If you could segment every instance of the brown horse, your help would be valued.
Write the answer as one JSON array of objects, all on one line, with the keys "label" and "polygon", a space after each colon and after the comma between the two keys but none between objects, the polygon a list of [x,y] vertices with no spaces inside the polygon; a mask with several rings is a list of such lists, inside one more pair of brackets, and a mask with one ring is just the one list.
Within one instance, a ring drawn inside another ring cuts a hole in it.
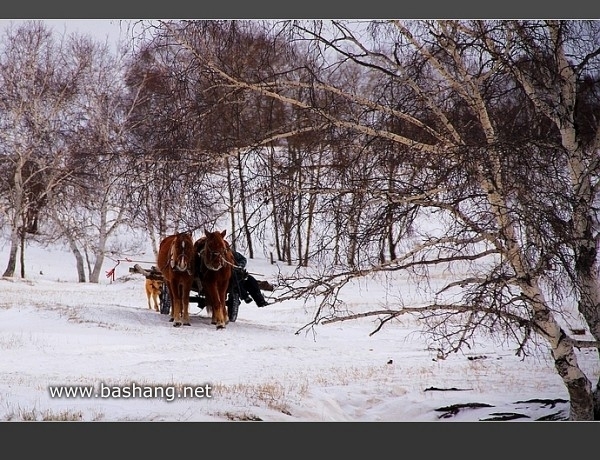
[{"label": "brown horse", "polygon": [[229,321],[226,304],[226,297],[234,263],[233,255],[227,242],[224,238],[227,230],[210,232],[205,229],[205,235],[194,243],[195,263],[195,273],[200,283],[206,299],[207,311],[211,312],[212,324],[216,324],[217,329],[223,329]]},{"label": "brown horse", "polygon": [[173,326],[178,327],[182,325],[191,325],[189,319],[189,297],[193,279],[194,247],[194,242],[190,233],[180,233],[165,237],[160,243],[157,261],[157,265],[162,274],[168,289],[172,305],[170,321],[174,322]]}]

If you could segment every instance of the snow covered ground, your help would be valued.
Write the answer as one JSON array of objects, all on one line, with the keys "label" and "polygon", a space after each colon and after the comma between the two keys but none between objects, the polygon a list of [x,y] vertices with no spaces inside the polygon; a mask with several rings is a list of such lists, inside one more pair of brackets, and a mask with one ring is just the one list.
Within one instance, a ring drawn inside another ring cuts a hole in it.
[{"label": "snow covered ground", "polygon": [[[506,419],[525,421],[567,418],[567,393],[545,350],[522,361],[513,349],[482,341],[467,353],[438,359],[435,351],[428,348],[415,320],[405,315],[370,337],[377,323],[374,318],[327,324],[304,329],[314,316],[314,303],[298,301],[277,302],[278,291],[265,293],[272,304],[264,308],[242,302],[237,321],[218,332],[203,311],[191,303],[191,327],[174,328],[165,315],[147,309],[143,275],[129,273],[128,267],[134,264],[106,262],[106,271],[115,268],[115,279],[103,278],[100,284],[77,283],[73,255],[60,250],[46,250],[32,245],[27,252],[27,279],[0,277],[0,420],[163,421],[378,421],[443,422]],[[381,288],[363,281],[344,293],[344,300],[357,312],[381,307]],[[247,269],[274,283],[279,270],[291,270],[291,267],[272,265],[265,259],[250,259]],[[595,366],[591,350],[580,351],[582,366]],[[2,246],[0,258],[4,270],[8,248]],[[406,283],[406,293],[414,289],[400,277],[395,283]],[[147,253],[131,258],[148,259]],[[599,369],[589,369],[597,377]]]}]

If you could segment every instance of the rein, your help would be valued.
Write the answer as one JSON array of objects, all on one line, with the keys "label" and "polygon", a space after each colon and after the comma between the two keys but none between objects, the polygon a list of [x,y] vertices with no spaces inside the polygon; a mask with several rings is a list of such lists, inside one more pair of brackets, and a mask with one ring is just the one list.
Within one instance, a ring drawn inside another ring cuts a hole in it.
[{"label": "rein", "polygon": [[218,265],[214,266],[214,265],[208,263],[206,255],[207,252],[205,247],[199,253],[206,268],[207,268],[212,271],[219,271],[224,265],[224,263],[229,263],[224,257],[222,253],[218,252],[211,251],[211,252],[214,256],[215,254],[219,256],[218,258],[219,262]]},{"label": "rein", "polygon": [[[206,241],[203,247],[199,252],[199,254],[202,259],[204,266],[208,269],[212,271],[218,271],[223,268],[225,264],[232,266],[234,268],[241,268],[226,259],[225,256],[226,253],[231,253],[231,249],[226,246],[224,250],[220,251],[210,251],[208,247],[208,241]],[[207,262],[207,254],[211,254],[214,256],[218,256],[218,265],[213,265]]]}]

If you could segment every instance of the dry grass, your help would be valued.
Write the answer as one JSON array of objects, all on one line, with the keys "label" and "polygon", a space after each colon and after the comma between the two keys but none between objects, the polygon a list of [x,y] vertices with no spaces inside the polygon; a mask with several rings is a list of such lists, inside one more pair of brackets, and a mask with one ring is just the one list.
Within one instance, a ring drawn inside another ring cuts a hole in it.
[{"label": "dry grass", "polygon": [[235,414],[231,412],[225,412],[220,414],[218,414],[232,421],[261,421],[263,420],[259,417],[245,412],[241,414]]},{"label": "dry grass", "polygon": [[[281,381],[272,380],[260,383],[242,383],[231,385],[218,384],[213,386],[214,399],[245,400],[249,406],[257,407],[263,407],[283,413],[291,416],[291,405],[299,403],[302,398],[307,396],[312,386],[323,387],[337,385],[347,385],[358,382],[378,380],[382,382],[390,381],[393,372],[387,368],[373,366],[366,368],[351,367],[347,368],[336,368],[313,375],[303,375],[287,376]],[[254,420],[258,418],[247,413],[234,415],[228,412],[215,414],[224,416],[232,420]]]},{"label": "dry grass", "polygon": [[289,382],[285,383],[273,381],[255,384],[250,384],[242,383],[231,385],[224,385],[218,384],[213,387],[213,398],[234,400],[243,399],[251,406],[264,407],[284,413],[289,413],[289,405],[291,401],[303,396],[307,393],[309,387],[307,379],[299,382]]},{"label": "dry grass", "polygon": [[57,412],[50,410],[45,410],[41,411],[36,408],[27,409],[19,407],[7,412],[4,419],[6,421],[60,421],[64,422],[83,421],[83,414],[81,411],[65,409]]},{"label": "dry grass", "polygon": [[45,350],[47,346],[45,340],[34,333],[13,333],[0,336],[0,350],[17,349],[22,349],[27,345],[31,345],[38,350]]},{"label": "dry grass", "polygon": [[20,334],[13,333],[8,335],[4,335],[0,337],[0,349],[11,349],[22,348],[24,344],[23,336],[24,335]]},{"label": "dry grass", "polygon": [[341,368],[336,368],[326,372],[327,373],[310,376],[310,380],[320,386],[341,385],[347,385],[358,382],[365,381],[381,380],[385,381],[389,379],[390,375],[389,369],[378,366],[372,366],[364,368],[355,367]]}]

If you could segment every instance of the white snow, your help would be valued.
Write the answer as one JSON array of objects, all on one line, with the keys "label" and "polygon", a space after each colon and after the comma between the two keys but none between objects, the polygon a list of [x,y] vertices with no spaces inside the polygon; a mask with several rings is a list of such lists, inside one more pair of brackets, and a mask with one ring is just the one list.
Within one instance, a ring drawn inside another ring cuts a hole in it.
[{"label": "white snow", "polygon": [[[567,392],[545,348],[522,361],[512,348],[482,340],[473,349],[441,359],[428,346],[415,319],[403,315],[371,336],[378,323],[374,317],[303,328],[314,317],[315,300],[276,302],[279,292],[264,292],[272,304],[264,308],[242,302],[237,321],[218,331],[194,302],[190,307],[192,326],[174,328],[166,316],[148,309],[144,289],[144,276],[128,272],[133,263],[106,261],[105,272],[115,267],[115,279],[103,278],[99,284],[78,283],[72,254],[58,249],[50,250],[30,245],[26,254],[26,277],[0,278],[0,420],[165,421],[218,421],[241,420],[285,421],[473,421],[490,419],[501,414],[522,414],[518,421],[532,421],[545,416],[568,417],[567,402],[547,403],[542,400],[568,400]],[[342,293],[350,311],[368,311],[396,301],[380,287],[363,280]],[[248,259],[248,270],[261,274],[256,277],[276,283],[276,274],[293,267],[271,265],[267,259]],[[96,397],[51,397],[50,388],[72,388],[76,386],[91,386]],[[591,349],[579,353],[582,366],[597,376],[598,372]],[[450,405],[475,403],[490,406],[462,409],[447,418],[439,409]],[[409,298],[415,290],[407,277],[398,276],[394,282]],[[168,392],[180,393],[185,389],[204,393],[205,397],[167,398]],[[0,261],[6,264],[8,247],[1,248]],[[140,254],[130,259],[149,260],[147,254]],[[137,388],[136,397],[126,397],[128,392]]]}]

